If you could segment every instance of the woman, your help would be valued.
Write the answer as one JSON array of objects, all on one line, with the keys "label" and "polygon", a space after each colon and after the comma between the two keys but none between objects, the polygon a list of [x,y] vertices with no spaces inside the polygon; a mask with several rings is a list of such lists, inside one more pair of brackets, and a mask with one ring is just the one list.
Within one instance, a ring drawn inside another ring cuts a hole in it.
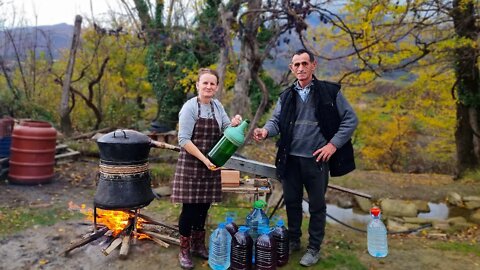
[{"label": "woman", "polygon": [[173,182],[173,187],[171,199],[173,203],[182,203],[182,211],[179,218],[179,226],[181,249],[180,247],[179,259],[181,267],[185,269],[193,268],[191,253],[204,259],[208,259],[208,251],[205,245],[205,222],[211,202],[221,202],[221,186],[220,171],[205,155],[221,137],[224,130],[229,126],[236,126],[241,122],[241,118],[238,114],[230,121],[221,103],[214,98],[217,90],[218,76],[214,70],[202,68],[199,72],[196,87],[199,95],[190,99],[183,106],[179,114],[179,126],[178,139],[181,149]]}]

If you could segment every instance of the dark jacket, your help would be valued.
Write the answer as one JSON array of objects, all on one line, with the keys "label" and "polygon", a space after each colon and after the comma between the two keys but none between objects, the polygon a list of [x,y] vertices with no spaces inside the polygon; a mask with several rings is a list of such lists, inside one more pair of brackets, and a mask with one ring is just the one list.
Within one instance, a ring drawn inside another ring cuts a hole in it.
[{"label": "dark jacket", "polygon": [[[316,104],[316,109],[315,114],[322,133],[326,140],[330,141],[338,130],[341,122],[336,104],[336,97],[340,89],[340,85],[335,83],[325,81],[321,81],[314,78],[310,90]],[[279,125],[280,131],[280,138],[277,143],[278,149],[276,160],[277,174],[279,179],[283,179],[286,169],[286,162],[288,154],[290,151],[290,143],[292,140],[294,124],[296,117],[296,97],[293,84],[280,95],[281,108]],[[348,140],[343,146],[336,151],[329,161],[330,173],[332,177],[345,175],[355,169],[354,155],[351,140]]]}]

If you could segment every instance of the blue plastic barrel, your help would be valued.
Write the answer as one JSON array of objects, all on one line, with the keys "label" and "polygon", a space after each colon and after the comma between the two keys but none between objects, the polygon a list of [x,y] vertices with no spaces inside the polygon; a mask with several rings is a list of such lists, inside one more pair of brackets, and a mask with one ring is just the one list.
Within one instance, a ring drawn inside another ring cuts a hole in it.
[{"label": "blue plastic barrel", "polygon": [[4,137],[0,139],[0,158],[10,157],[8,156],[10,156],[11,138],[12,137]]},{"label": "blue plastic barrel", "polygon": [[0,121],[0,158],[10,157],[10,151],[12,139],[12,133],[14,122],[13,118],[7,117],[3,117]]}]

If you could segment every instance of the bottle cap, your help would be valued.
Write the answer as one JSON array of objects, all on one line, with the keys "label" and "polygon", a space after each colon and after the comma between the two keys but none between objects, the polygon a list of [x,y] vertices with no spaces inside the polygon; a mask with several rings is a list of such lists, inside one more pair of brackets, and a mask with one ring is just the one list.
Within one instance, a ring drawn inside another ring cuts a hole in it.
[{"label": "bottle cap", "polygon": [[262,200],[258,200],[254,202],[254,208],[258,209],[262,209],[266,204],[266,202]]},{"label": "bottle cap", "polygon": [[270,228],[266,226],[260,226],[258,229],[259,233],[262,234],[269,234],[270,232]]},{"label": "bottle cap", "polygon": [[238,230],[240,232],[247,232],[249,229],[249,227],[245,226],[240,226]]},{"label": "bottle cap", "polygon": [[277,226],[281,227],[284,226],[284,221],[280,219],[280,221],[279,219],[276,223],[276,227]]},{"label": "bottle cap", "polygon": [[234,220],[234,218],[230,216],[229,216],[227,217],[226,218],[226,223],[232,223]]},{"label": "bottle cap", "polygon": [[229,141],[238,147],[242,146],[245,140],[244,135],[245,131],[248,126],[249,122],[249,120],[244,120],[241,124],[235,127],[229,127],[225,130],[224,135]]},{"label": "bottle cap", "polygon": [[220,229],[225,228],[226,224],[223,222],[218,224],[218,228],[222,228]]},{"label": "bottle cap", "polygon": [[381,212],[380,208],[376,207],[372,207],[370,211],[373,216],[377,217],[380,213]]}]

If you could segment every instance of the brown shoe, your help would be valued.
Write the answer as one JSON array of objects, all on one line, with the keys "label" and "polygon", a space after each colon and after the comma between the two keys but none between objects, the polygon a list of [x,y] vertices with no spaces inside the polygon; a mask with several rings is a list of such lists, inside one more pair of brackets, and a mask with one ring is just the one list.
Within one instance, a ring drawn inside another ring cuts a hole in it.
[{"label": "brown shoe", "polygon": [[203,259],[208,260],[209,253],[205,245],[205,231],[192,231],[192,239],[190,251],[191,251],[192,255],[199,257]]},{"label": "brown shoe", "polygon": [[193,269],[194,266],[192,260],[190,252],[190,243],[191,237],[185,237],[180,235],[180,252],[178,256],[181,268],[186,269]]}]

